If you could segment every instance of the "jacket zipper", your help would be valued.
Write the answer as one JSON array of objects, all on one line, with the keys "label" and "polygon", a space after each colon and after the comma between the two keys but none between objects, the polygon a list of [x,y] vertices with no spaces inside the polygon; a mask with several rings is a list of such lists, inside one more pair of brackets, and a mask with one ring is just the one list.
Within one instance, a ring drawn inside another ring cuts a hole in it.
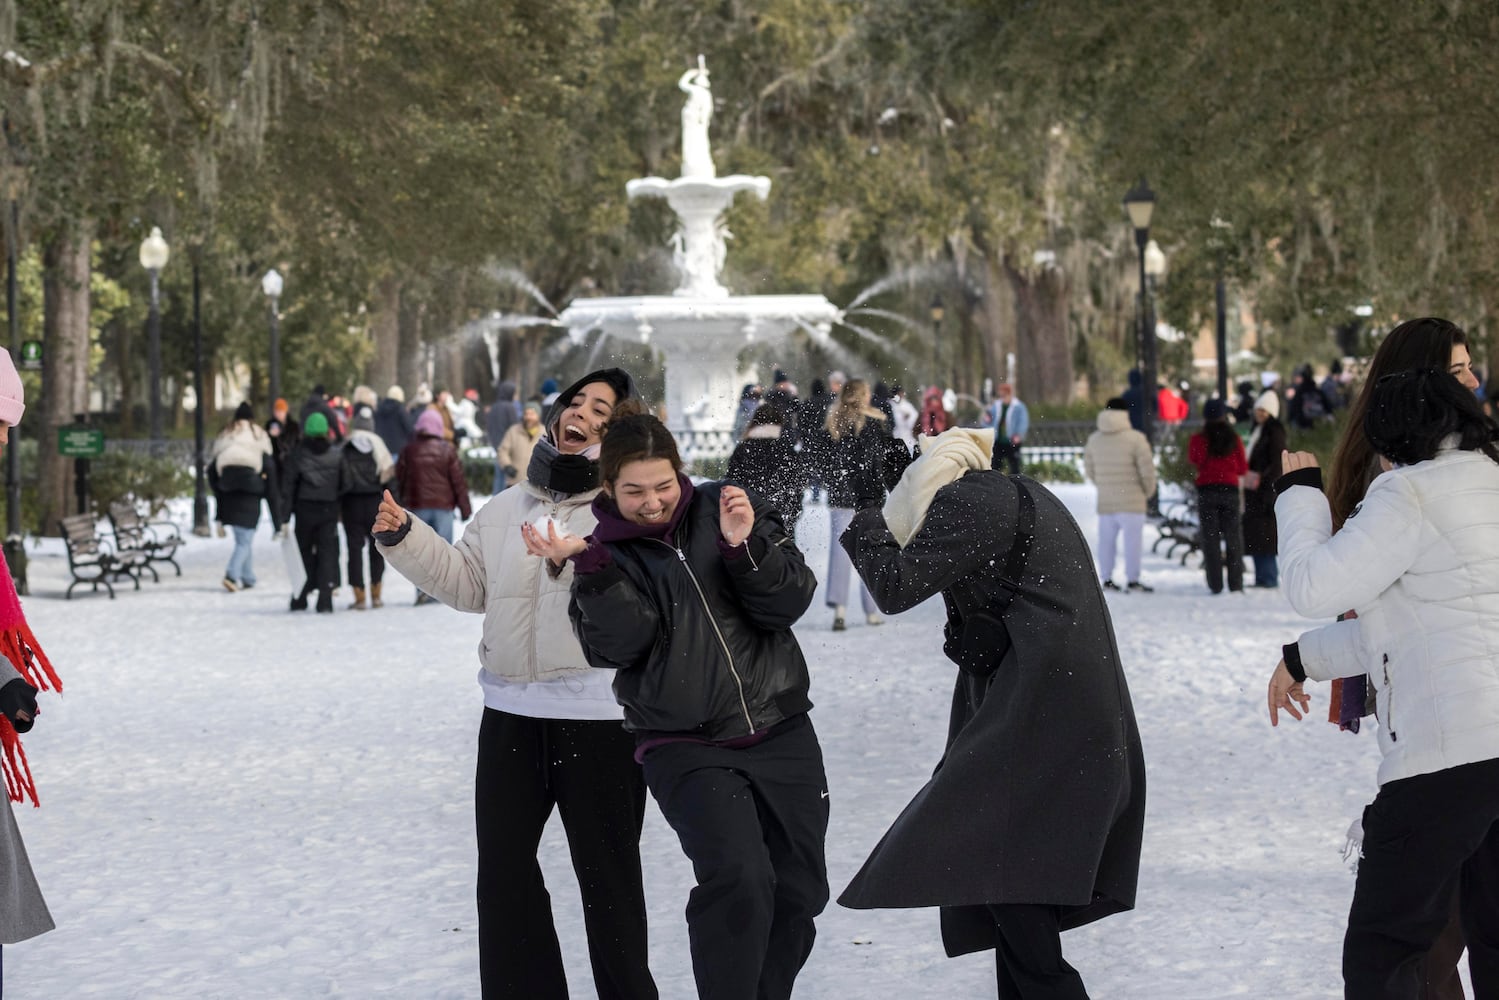
[{"label": "jacket zipper", "polygon": [[749,735],[753,735],[755,730],[752,716],[748,708],[742,679],[738,672],[731,652],[713,613],[700,584],[687,561],[685,553],[680,546],[674,546],[661,539],[651,539],[675,551],[684,570],[693,584],[727,659],[730,672],[735,682],[741,707],[749,729]]},{"label": "jacket zipper", "polygon": [[1386,708],[1386,713],[1388,717],[1385,722],[1388,727],[1392,743],[1398,741],[1398,735],[1393,724],[1393,688],[1391,684],[1388,669],[1388,654],[1382,654],[1383,670],[1384,681],[1387,693]]}]

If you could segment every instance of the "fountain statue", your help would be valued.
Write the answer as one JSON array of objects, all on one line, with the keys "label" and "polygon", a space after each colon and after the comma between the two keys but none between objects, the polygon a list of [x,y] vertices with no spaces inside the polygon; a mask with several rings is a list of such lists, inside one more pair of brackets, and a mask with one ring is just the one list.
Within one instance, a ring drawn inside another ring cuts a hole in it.
[{"label": "fountain statue", "polygon": [[819,295],[733,295],[720,281],[730,236],[721,218],[738,193],[748,190],[764,201],[772,184],[768,177],[739,175],[717,178],[708,132],[714,106],[706,66],[701,55],[696,66],[682,75],[678,86],[688,95],[682,110],[682,166],[679,178],[645,177],[627,182],[627,197],[663,196],[679,220],[671,244],[680,282],[672,295],[574,299],[558,317],[576,344],[596,329],[612,336],[639,336],[664,355],[668,425],[674,431],[721,432],[720,446],[707,452],[726,450],[741,384],[752,379],[740,376],[734,359],[747,339],[775,340],[799,327],[824,340],[841,313],[830,301]]}]

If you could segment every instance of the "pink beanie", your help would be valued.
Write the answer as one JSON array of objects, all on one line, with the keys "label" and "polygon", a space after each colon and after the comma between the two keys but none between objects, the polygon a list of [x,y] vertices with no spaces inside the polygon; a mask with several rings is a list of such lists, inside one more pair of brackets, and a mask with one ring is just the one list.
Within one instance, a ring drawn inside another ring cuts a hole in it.
[{"label": "pink beanie", "polygon": [[440,415],[434,410],[429,408],[423,411],[418,417],[415,423],[415,430],[434,437],[444,437],[445,426]]},{"label": "pink beanie", "polygon": [[0,421],[12,426],[19,424],[25,408],[24,389],[21,380],[9,351],[0,348]]}]

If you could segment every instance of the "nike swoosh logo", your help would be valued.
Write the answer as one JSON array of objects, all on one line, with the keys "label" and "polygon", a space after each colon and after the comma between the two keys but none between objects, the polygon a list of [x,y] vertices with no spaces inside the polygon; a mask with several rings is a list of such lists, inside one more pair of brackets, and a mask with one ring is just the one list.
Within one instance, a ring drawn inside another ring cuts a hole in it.
[{"label": "nike swoosh logo", "polygon": [[829,797],[829,793],[826,791],[821,792],[821,799],[826,799]]}]

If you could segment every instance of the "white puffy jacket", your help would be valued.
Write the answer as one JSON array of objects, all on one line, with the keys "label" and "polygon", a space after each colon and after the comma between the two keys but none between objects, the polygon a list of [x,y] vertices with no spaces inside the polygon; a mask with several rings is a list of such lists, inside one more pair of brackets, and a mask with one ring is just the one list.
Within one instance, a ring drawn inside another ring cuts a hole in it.
[{"label": "white puffy jacket", "polygon": [[450,546],[423,522],[412,517],[410,533],[396,546],[379,548],[390,564],[422,590],[458,610],[485,615],[478,653],[483,669],[511,683],[528,683],[597,672],[585,660],[568,615],[573,569],[570,560],[555,580],[544,568],[544,560],[527,553],[520,532],[520,525],[550,516],[563,532],[587,536],[597,524],[590,508],[597,489],[554,502],[545,492],[524,482],[493,496],[473,517],[458,542]]},{"label": "white puffy jacket", "polygon": [[1448,450],[1431,460],[1381,474],[1340,531],[1332,536],[1329,508],[1321,491],[1305,486],[1291,486],[1277,500],[1282,590],[1299,614],[1325,619],[1355,608],[1358,618],[1309,631],[1297,641],[1306,676],[1319,680],[1368,673],[1376,690],[1381,783],[1499,757],[1499,465],[1479,453]]},{"label": "white puffy jacket", "polygon": [[1089,436],[1084,449],[1085,476],[1098,487],[1097,514],[1131,513],[1146,514],[1148,497],[1155,492],[1156,480],[1153,452],[1144,434],[1131,428],[1128,411],[1106,409],[1097,415],[1097,429]]},{"label": "white puffy jacket", "polygon": [[272,444],[268,433],[258,425],[246,420],[237,420],[217,436],[211,446],[208,460],[220,472],[229,467],[241,466],[261,470],[263,457],[272,455]]}]

